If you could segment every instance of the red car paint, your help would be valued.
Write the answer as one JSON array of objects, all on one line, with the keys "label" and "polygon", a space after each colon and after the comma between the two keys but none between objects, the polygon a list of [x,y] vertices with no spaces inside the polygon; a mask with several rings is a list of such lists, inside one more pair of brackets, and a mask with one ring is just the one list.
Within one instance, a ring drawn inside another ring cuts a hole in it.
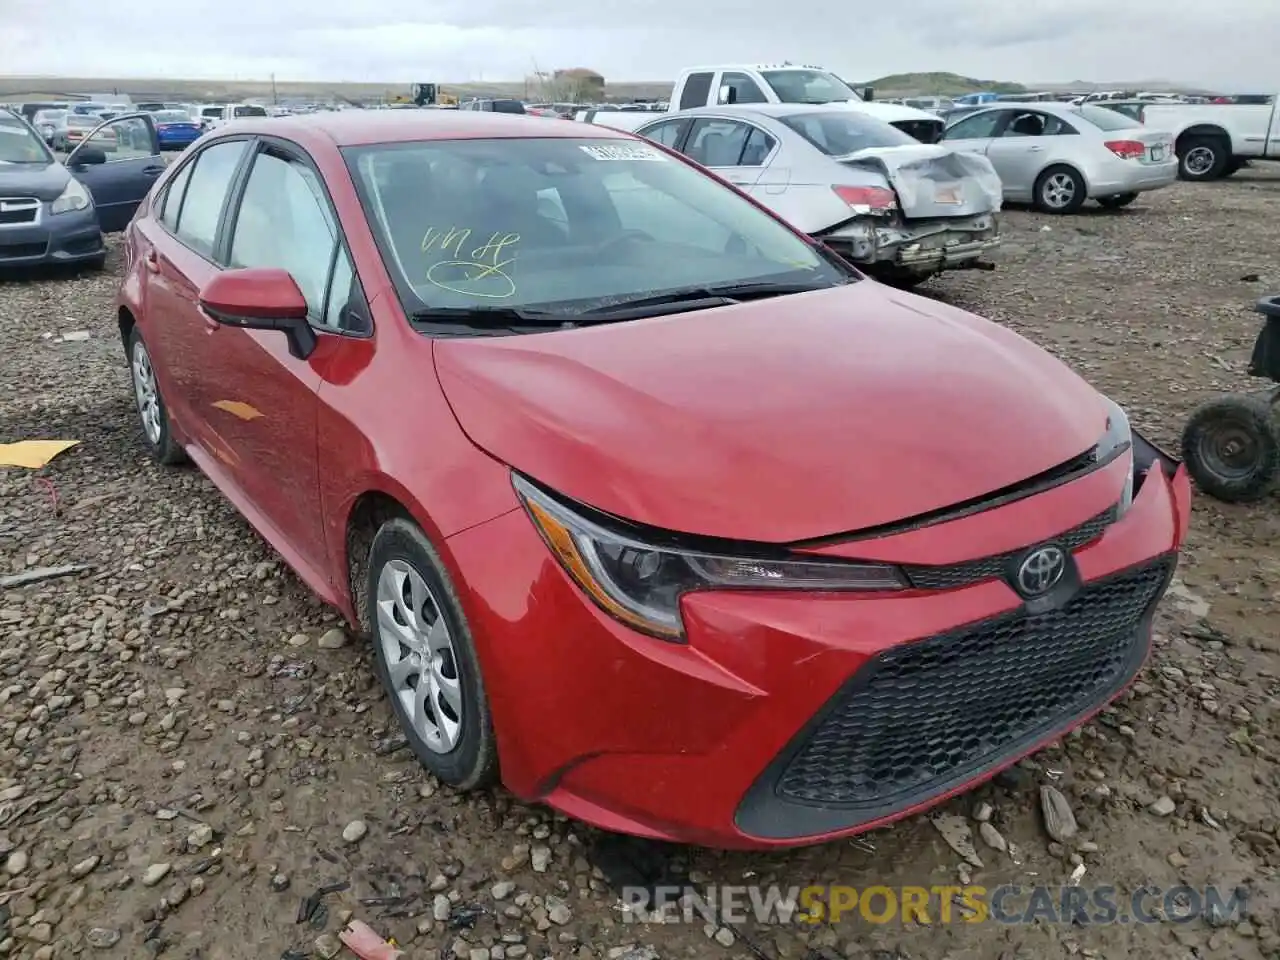
[{"label": "red car paint", "polygon": [[[365,340],[317,332],[318,347],[305,361],[293,357],[281,333],[218,325],[197,304],[221,268],[172,238],[145,203],[127,234],[128,270],[119,295],[122,329],[136,322],[148,343],[175,435],[198,465],[319,596],[355,621],[346,537],[355,504],[373,491],[397,499],[434,543],[452,576],[476,642],[491,707],[504,783],[511,791],[607,829],[723,847],[790,846],[868,830],[968,788],[1063,732],[1060,725],[938,795],[838,828],[778,837],[740,829],[736,814],[754,782],[844,684],[878,654],[1021,608],[1020,596],[998,577],[958,588],[860,594],[720,590],[686,594],[681,602],[688,643],[669,643],[635,632],[590,603],[548,549],[512,490],[512,468],[597,510],[668,531],[774,544],[799,542],[794,553],[922,565],[957,564],[1047,542],[1118,502],[1130,455],[1036,494],[860,539],[842,536],[976,500],[1061,464],[1097,442],[1108,416],[1102,398],[1069,369],[1007,329],[944,305],[866,281],[835,289],[683,314],[525,336],[433,341],[409,326],[339,151],[339,146],[419,139],[584,137],[578,124],[546,125],[528,118],[434,112],[387,124],[345,113],[272,120],[270,131],[306,150],[324,180],[367,297],[375,333]],[[1128,512],[1073,555],[1085,584],[1178,552],[1190,521],[1185,470],[1148,469]],[[231,123],[200,144],[265,128]],[[592,127],[589,138],[636,139],[627,133]]]}]

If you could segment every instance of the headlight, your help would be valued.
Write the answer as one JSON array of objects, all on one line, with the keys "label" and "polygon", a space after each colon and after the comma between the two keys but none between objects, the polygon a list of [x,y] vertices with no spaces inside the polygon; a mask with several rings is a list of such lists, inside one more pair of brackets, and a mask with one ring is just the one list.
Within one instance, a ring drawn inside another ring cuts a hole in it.
[{"label": "headlight", "polygon": [[514,485],[536,528],[569,575],[600,608],[637,631],[668,640],[683,641],[684,630],[680,614],[680,598],[694,590],[733,589],[828,591],[880,591],[905,589],[909,584],[896,568],[888,565],[835,561],[750,557],[706,553],[650,542],[590,520],[516,475]]},{"label": "headlight", "polygon": [[58,198],[51,204],[51,213],[56,214],[87,209],[93,205],[90,195],[84,186],[77,180],[72,178]]},{"label": "headlight", "polygon": [[1124,410],[1111,399],[1103,396],[1108,409],[1107,419],[1105,431],[1097,446],[1096,458],[1100,462],[1105,462],[1118,454],[1127,459],[1128,469],[1117,516],[1123,516],[1133,502],[1135,479],[1132,432],[1128,418]]}]

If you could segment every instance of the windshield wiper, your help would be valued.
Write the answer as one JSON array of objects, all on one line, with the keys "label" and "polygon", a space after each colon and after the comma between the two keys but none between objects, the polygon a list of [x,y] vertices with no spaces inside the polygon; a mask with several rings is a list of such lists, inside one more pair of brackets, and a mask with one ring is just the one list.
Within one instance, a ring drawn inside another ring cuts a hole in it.
[{"label": "windshield wiper", "polygon": [[682,304],[692,309],[731,305],[746,299],[759,299],[821,290],[836,284],[752,282],[747,283],[716,285],[683,289],[622,301],[586,311],[580,316],[614,318],[617,314],[652,307]]},{"label": "windshield wiper", "polygon": [[514,330],[520,327],[542,329],[573,325],[575,319],[567,314],[505,306],[473,306],[469,307],[430,307],[410,313],[409,318],[412,322],[452,325],[477,329],[498,330]]}]

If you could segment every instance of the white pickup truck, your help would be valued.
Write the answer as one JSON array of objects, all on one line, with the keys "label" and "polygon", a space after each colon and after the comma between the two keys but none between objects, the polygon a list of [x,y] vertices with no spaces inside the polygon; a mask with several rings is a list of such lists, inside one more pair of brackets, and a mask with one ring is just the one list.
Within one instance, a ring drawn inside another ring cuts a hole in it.
[{"label": "white pickup truck", "polygon": [[1251,160],[1280,160],[1280,95],[1270,97],[1270,103],[1248,104],[1187,104],[1154,102],[1141,108],[1141,118],[1144,124],[1172,133],[1179,162],[1180,179],[1195,181],[1215,180],[1235,172]]},{"label": "white pickup truck", "polygon": [[269,113],[265,107],[255,104],[235,103],[237,104],[225,104],[209,105],[201,108],[199,120],[203,129],[208,130],[216,128],[236,119],[251,117],[268,117]]},{"label": "white pickup truck", "polygon": [[669,113],[699,107],[772,103],[811,103],[855,110],[887,122],[924,143],[936,143],[944,130],[944,122],[936,115],[911,107],[865,100],[838,76],[820,67],[808,65],[783,64],[729,65],[688,68],[678,77],[670,99]]}]

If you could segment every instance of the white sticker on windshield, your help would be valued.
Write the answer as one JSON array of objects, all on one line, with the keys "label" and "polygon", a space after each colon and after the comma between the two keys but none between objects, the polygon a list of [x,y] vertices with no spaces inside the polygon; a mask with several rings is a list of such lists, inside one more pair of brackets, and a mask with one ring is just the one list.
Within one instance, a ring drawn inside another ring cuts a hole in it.
[{"label": "white sticker on windshield", "polygon": [[641,144],[629,144],[617,146],[580,145],[580,149],[597,160],[626,161],[651,161],[664,162],[669,159],[661,152],[651,147]]}]

